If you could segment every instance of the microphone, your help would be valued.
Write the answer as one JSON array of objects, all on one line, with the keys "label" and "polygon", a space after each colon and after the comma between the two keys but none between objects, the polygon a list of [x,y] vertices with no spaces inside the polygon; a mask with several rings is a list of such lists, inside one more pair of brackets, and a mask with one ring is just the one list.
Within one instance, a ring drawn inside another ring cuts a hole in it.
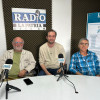
[{"label": "microphone", "polygon": [[1,87],[3,82],[5,78],[8,79],[8,72],[11,68],[13,63],[13,60],[11,59],[7,59],[5,62],[5,63],[2,67],[3,70],[1,74],[1,82],[2,82],[0,86]]},{"label": "microphone", "polygon": [[58,62],[60,63],[60,67],[63,67],[63,64],[65,60],[64,59],[63,54],[59,54],[58,57]]},{"label": "microphone", "polygon": [[5,63],[2,68],[4,70],[4,74],[6,77],[7,79],[8,77],[8,73],[11,68],[12,68],[13,60],[11,59],[7,59],[5,62]]},{"label": "microphone", "polygon": [[[59,54],[58,56],[58,60],[60,64],[61,70],[61,72],[64,71],[65,68],[64,68],[63,64],[65,60],[64,59],[63,54]],[[75,92],[75,93],[79,93],[76,91],[75,85],[66,77],[69,77],[64,75],[65,78],[73,85]],[[60,77],[64,76],[62,75],[64,73],[61,73],[61,75],[57,80],[57,82],[60,78]],[[65,67],[67,67],[66,65]]]},{"label": "microphone", "polygon": [[[12,89],[14,89],[18,91],[22,91],[18,88],[8,84],[8,73],[12,66],[13,62],[13,60],[11,59],[7,59],[4,65],[3,64],[3,68],[5,71],[5,75],[7,83],[6,86],[6,99],[8,99],[8,91]],[[4,79],[3,78],[3,80],[4,80]],[[2,83],[3,83],[3,82],[2,81]],[[2,85],[2,84],[1,83],[1,85]]]},{"label": "microphone", "polygon": [[13,60],[11,59],[7,59],[5,63],[7,64],[11,64],[12,65],[13,64]]},{"label": "microphone", "polygon": [[37,18],[37,24],[38,22],[38,18],[40,14],[40,11],[38,10],[36,10],[35,14]]},{"label": "microphone", "polygon": [[11,59],[7,59],[5,63],[2,68],[2,69],[7,70],[5,69],[10,70],[11,69],[13,62],[13,60]]}]

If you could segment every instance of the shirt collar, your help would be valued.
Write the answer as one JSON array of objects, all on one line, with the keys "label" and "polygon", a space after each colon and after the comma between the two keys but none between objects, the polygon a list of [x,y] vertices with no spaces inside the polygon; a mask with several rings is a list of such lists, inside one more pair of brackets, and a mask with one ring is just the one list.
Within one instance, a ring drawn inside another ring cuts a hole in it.
[{"label": "shirt collar", "polygon": [[[89,50],[87,50],[87,56],[91,54]],[[80,54],[80,50],[78,53],[79,56],[84,56]]]}]

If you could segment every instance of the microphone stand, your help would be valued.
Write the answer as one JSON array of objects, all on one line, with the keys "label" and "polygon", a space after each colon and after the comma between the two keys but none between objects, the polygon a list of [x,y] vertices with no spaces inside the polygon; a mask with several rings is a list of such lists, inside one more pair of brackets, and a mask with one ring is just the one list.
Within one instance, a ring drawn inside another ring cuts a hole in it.
[{"label": "microphone stand", "polygon": [[22,90],[18,88],[8,84],[8,70],[6,70],[6,82],[7,80],[6,89],[6,99],[8,99],[8,91],[12,89],[14,89],[18,91],[20,91]]},{"label": "microphone stand", "polygon": [[58,82],[60,78],[64,76],[65,77],[69,77],[64,73],[65,67],[64,69],[63,63],[60,63],[60,66],[61,70],[60,75],[57,80]]},{"label": "microphone stand", "polygon": [[[58,78],[57,81],[59,81],[59,79],[64,76],[73,86],[75,91],[75,93],[79,93],[76,91],[75,85],[70,80],[68,80],[68,78],[67,78],[68,76],[67,76],[67,71],[66,71],[66,74],[64,72],[65,71],[65,66],[63,66],[63,63],[60,64],[60,68],[61,68],[60,76]],[[67,66],[66,66],[67,67]],[[66,70],[67,70],[67,69]]]}]

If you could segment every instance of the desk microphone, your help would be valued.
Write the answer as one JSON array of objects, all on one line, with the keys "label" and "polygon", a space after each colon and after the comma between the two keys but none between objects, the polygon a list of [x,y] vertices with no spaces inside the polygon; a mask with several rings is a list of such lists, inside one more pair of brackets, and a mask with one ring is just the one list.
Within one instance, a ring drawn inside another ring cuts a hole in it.
[{"label": "desk microphone", "polygon": [[[63,65],[65,60],[63,56],[63,54],[59,54],[58,57],[58,62],[59,60],[61,70],[64,70],[64,66]],[[69,80],[68,79],[66,75],[63,76],[73,85],[75,92],[75,93],[79,93],[76,91],[75,85]],[[62,78],[62,75],[56,80],[58,81],[61,76]]]},{"label": "desk microphone", "polygon": [[4,65],[3,64],[3,68],[5,71],[5,76],[7,81],[6,88],[6,99],[8,99],[8,91],[12,89],[14,89],[18,91],[22,91],[18,88],[8,84],[8,73],[12,66],[13,62],[13,60],[11,59],[7,59]]},{"label": "desk microphone", "polygon": [[8,73],[11,68],[12,68],[13,60],[11,59],[7,59],[5,63],[2,68],[4,70],[4,74],[6,77],[7,78],[8,77]]},{"label": "desk microphone", "polygon": [[63,54],[59,54],[58,57],[58,62],[60,63],[60,67],[63,67],[63,64],[65,60],[63,56]]},{"label": "desk microphone", "polygon": [[1,73],[1,83],[0,88],[5,78],[7,79],[8,77],[8,73],[11,68],[12,68],[13,60],[12,59],[8,59],[4,62],[6,63],[2,66],[3,71]]}]

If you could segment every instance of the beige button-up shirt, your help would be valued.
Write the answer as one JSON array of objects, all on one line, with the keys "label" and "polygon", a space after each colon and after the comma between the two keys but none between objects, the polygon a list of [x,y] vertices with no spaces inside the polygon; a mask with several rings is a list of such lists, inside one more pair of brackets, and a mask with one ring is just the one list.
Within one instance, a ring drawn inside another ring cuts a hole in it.
[{"label": "beige button-up shirt", "polygon": [[40,65],[44,64],[46,68],[48,68],[55,69],[60,67],[59,64],[58,60],[58,56],[59,54],[63,54],[63,55],[65,59],[65,51],[62,45],[58,43],[55,42],[55,44],[51,49],[48,45],[47,42],[41,46],[39,52],[39,61]]}]

